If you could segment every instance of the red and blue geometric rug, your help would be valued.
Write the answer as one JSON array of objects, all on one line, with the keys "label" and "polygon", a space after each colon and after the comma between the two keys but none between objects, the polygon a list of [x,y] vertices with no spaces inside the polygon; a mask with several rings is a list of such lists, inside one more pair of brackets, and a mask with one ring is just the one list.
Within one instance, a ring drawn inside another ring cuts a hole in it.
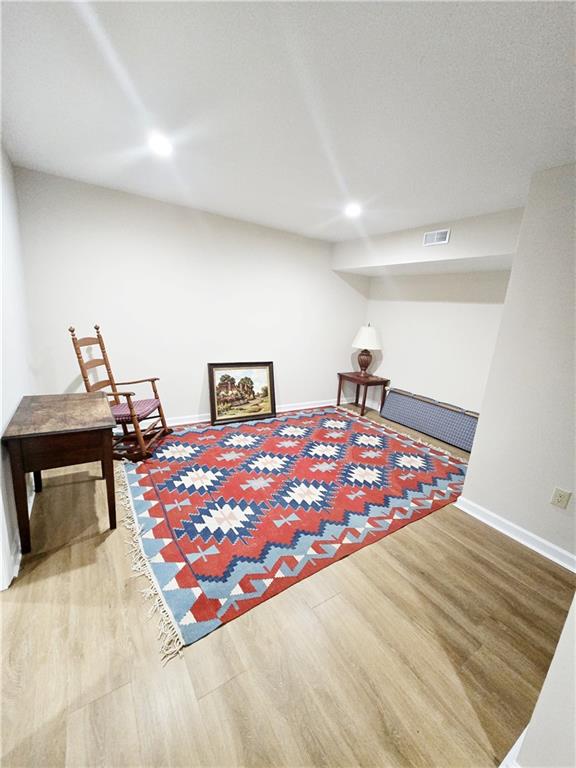
[{"label": "red and blue geometric rug", "polygon": [[150,460],[125,466],[140,549],[182,645],[190,644],[304,578],[452,502],[461,494],[467,464],[459,458],[342,410],[324,408],[287,414],[270,419],[223,426],[201,426],[181,428],[161,442]]}]

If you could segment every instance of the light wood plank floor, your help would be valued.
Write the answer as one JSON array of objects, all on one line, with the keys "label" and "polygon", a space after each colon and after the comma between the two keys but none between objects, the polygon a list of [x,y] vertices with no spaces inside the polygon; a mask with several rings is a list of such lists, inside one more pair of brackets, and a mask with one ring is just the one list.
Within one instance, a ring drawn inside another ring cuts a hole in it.
[{"label": "light wood plank floor", "polygon": [[36,498],[32,523],[34,554],[25,558],[20,577],[0,598],[2,614],[2,765],[26,768],[97,766],[265,766],[409,766],[475,768],[498,765],[529,720],[575,588],[571,574],[449,506],[305,580],[185,650],[183,656],[161,667],[154,619],[147,620],[148,607],[140,593],[146,581],[132,577],[123,528],[108,532],[104,487],[95,464],[46,473],[45,490]]}]

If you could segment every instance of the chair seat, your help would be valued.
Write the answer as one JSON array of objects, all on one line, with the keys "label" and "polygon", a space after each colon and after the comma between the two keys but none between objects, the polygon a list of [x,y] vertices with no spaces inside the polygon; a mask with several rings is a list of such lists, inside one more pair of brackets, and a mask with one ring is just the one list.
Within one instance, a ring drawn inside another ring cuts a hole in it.
[{"label": "chair seat", "polygon": [[[134,400],[132,401],[138,420],[144,419],[160,406],[160,399],[143,399],[141,400]],[[116,405],[112,405],[111,409],[117,423],[126,423],[131,421],[131,417],[128,405],[127,403],[121,403]]]}]

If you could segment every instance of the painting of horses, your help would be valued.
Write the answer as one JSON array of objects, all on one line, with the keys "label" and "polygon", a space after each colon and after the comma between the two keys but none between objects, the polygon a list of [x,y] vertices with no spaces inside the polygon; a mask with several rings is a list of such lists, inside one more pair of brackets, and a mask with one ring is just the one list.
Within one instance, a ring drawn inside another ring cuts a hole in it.
[{"label": "painting of horses", "polygon": [[274,385],[273,362],[251,362],[247,363],[208,363],[211,416],[211,424],[217,424],[245,421],[275,416],[276,411]]}]

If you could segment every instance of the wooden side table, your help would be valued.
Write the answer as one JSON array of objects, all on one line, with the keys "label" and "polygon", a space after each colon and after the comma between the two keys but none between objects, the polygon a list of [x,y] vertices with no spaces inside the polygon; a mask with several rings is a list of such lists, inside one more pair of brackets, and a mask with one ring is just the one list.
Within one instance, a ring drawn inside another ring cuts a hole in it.
[{"label": "wooden side table", "polygon": [[116,520],[112,438],[112,430],[116,423],[109,406],[107,397],[101,392],[80,394],[27,396],[23,397],[2,438],[7,447],[9,454],[22,553],[31,552],[30,528],[25,477],[26,472],[33,472],[35,490],[39,493],[42,489],[41,470],[96,461],[100,461],[106,483],[110,528],[116,528]]},{"label": "wooden side table", "polygon": [[390,383],[389,379],[371,375],[363,375],[359,372],[353,372],[342,372],[338,373],[338,384],[337,405],[340,405],[342,389],[344,381],[349,381],[356,384],[355,405],[359,404],[360,387],[364,386],[364,391],[363,395],[360,415],[363,416],[365,412],[366,399],[368,388],[374,386],[382,386],[381,407],[381,411],[385,401],[387,388]]}]

